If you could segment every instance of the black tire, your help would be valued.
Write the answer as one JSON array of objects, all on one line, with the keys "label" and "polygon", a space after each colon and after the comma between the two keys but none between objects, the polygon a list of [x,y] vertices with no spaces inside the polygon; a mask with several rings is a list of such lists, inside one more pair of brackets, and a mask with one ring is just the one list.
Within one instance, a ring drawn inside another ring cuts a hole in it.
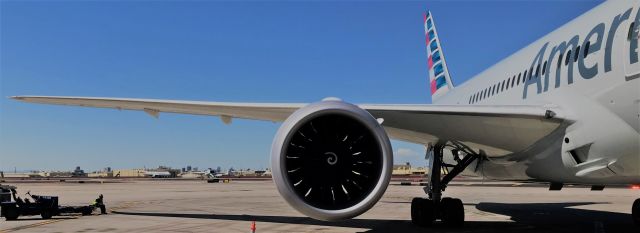
[{"label": "black tire", "polygon": [[430,226],[435,219],[434,214],[433,202],[430,200],[422,198],[413,198],[411,206],[411,217],[412,223],[421,226]]},{"label": "black tire", "polygon": [[6,220],[14,220],[18,219],[19,215],[18,209],[15,207],[4,207],[2,207],[7,209],[5,210],[4,211],[4,216]]},{"label": "black tire", "polygon": [[436,219],[435,212],[435,205],[433,201],[425,198],[422,207],[423,211],[422,220],[423,226],[431,226]]},{"label": "black tire", "polygon": [[43,219],[51,219],[52,217],[52,212],[49,210],[43,210],[41,213],[42,220]]},{"label": "black tire", "polygon": [[417,225],[421,225],[420,222],[422,218],[422,212],[423,212],[422,208],[424,200],[425,199],[419,198],[413,198],[412,202],[411,203],[411,220],[413,224]]},{"label": "black tire", "polygon": [[83,208],[81,213],[83,216],[87,216],[92,214],[93,210],[94,209],[90,207],[86,207],[84,208]]},{"label": "black tire", "polygon": [[640,226],[640,199],[636,199],[633,204],[632,209],[632,217],[634,222],[636,226]]},{"label": "black tire", "polygon": [[464,208],[463,204],[461,200],[456,198],[443,198],[441,202],[442,220],[446,225],[453,226],[462,226],[464,223],[465,214],[464,216]]}]

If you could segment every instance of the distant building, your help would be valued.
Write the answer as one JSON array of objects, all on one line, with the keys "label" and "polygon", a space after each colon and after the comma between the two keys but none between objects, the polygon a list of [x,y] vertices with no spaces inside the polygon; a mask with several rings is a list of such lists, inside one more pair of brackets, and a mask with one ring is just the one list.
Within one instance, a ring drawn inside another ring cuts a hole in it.
[{"label": "distant building", "polygon": [[93,172],[88,174],[88,177],[93,178],[109,178],[113,177],[113,172],[109,171],[99,171]]},{"label": "distant building", "polygon": [[[40,172],[39,175],[43,177],[74,177],[74,176],[73,172],[65,171],[51,171],[47,172]],[[87,177],[85,176],[76,176],[79,177]]]},{"label": "distant building", "polygon": [[182,178],[191,179],[199,179],[204,178],[204,173],[202,172],[185,172],[187,173],[183,173],[179,176]]},{"label": "distant building", "polygon": [[131,178],[138,177],[144,177],[145,175],[145,170],[143,169],[122,169],[118,170],[113,170],[113,177],[133,177]]},{"label": "distant building", "polygon": [[40,173],[5,173],[4,176],[6,178],[31,178],[42,177],[38,174]]},{"label": "distant building", "polygon": [[72,172],[71,176],[74,177],[87,177],[87,175],[84,171],[84,170],[81,169],[80,166],[77,166],[75,170]]},{"label": "distant building", "polygon": [[427,173],[427,170],[423,167],[412,167],[410,163],[409,162],[405,163],[407,164],[395,165],[393,167],[392,175],[423,175]]}]

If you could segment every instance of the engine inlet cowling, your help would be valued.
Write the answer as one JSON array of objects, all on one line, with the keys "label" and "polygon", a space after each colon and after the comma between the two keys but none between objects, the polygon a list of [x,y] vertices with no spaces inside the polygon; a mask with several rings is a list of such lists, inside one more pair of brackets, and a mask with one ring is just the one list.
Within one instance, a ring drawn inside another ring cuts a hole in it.
[{"label": "engine inlet cowling", "polygon": [[351,218],[363,213],[372,207],[382,196],[390,180],[392,164],[392,151],[389,140],[382,126],[366,111],[357,106],[340,101],[328,100],[309,105],[293,113],[281,126],[274,140],[271,153],[272,161],[273,177],[279,191],[288,203],[301,212],[313,218],[324,220],[337,220]]}]

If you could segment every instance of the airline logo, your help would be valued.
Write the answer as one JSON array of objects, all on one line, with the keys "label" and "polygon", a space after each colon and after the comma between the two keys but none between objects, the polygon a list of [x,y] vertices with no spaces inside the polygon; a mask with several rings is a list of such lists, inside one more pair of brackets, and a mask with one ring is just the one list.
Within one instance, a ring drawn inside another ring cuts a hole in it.
[{"label": "airline logo", "polygon": [[[525,83],[522,96],[522,99],[526,99],[530,95],[529,91],[533,90],[533,94],[540,94],[549,91],[550,87],[558,88],[564,83],[564,85],[571,85],[580,79],[574,78],[575,73],[584,80],[596,78],[598,74],[602,72],[606,73],[612,71],[613,42],[617,32],[621,31],[620,35],[627,36],[629,45],[629,56],[622,56],[631,64],[635,64],[639,62],[638,51],[639,46],[638,35],[636,28],[640,23],[640,10],[636,14],[635,19],[631,16],[632,10],[631,8],[611,19],[610,23],[606,22],[602,22],[594,26],[590,32],[582,39],[579,35],[575,35],[559,43],[548,42],[543,45],[529,67],[528,71],[528,76],[525,76],[523,82]],[[626,21],[630,21],[634,27],[627,30],[624,23]],[[599,54],[590,55],[599,52]],[[577,69],[577,73],[573,71]],[[531,86],[535,88],[528,88]]]},{"label": "airline logo", "polygon": [[437,36],[436,30],[430,12],[426,12],[424,16],[424,22],[426,41],[427,53],[428,55],[427,64],[429,71],[431,94],[433,95],[439,90],[443,89],[447,89],[447,82],[448,78],[445,76],[449,73],[446,70],[446,66],[443,59],[441,50]]}]

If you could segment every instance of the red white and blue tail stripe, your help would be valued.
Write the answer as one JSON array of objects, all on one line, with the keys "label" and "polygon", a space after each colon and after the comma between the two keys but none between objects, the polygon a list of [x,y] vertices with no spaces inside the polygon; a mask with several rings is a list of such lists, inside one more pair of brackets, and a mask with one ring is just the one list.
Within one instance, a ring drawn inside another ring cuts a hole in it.
[{"label": "red white and blue tail stripe", "polygon": [[428,59],[427,63],[429,72],[430,87],[432,98],[432,102],[436,102],[439,97],[441,97],[454,88],[452,83],[450,77],[438,35],[431,13],[427,12],[424,16],[424,22]]}]

